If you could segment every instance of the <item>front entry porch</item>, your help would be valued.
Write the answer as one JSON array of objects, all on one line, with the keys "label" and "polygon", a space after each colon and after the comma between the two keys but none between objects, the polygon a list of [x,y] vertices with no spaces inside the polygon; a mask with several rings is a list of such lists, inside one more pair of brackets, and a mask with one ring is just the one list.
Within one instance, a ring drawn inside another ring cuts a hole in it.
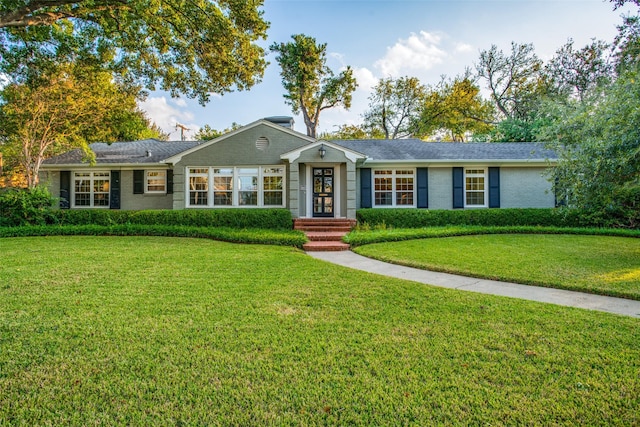
[{"label": "front entry porch", "polygon": [[304,251],[338,251],[347,250],[350,248],[349,244],[342,242],[342,237],[348,233],[356,225],[356,220],[350,219],[318,218],[298,218],[294,220],[294,229],[303,231],[310,241],[303,246]]}]

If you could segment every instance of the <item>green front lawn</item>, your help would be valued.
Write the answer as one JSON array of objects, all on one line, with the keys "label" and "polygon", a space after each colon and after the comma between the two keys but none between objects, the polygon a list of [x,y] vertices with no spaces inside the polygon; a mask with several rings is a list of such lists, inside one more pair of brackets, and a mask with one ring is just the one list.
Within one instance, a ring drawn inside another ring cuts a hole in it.
[{"label": "green front lawn", "polygon": [[231,244],[208,240],[154,237],[78,237],[0,238],[0,425],[435,425],[640,425],[640,320],[603,313],[432,287],[355,271],[318,261],[294,248]]},{"label": "green front lawn", "polygon": [[623,237],[541,234],[495,234],[413,240],[365,245],[354,249],[358,254],[386,261],[420,268],[461,274],[476,277],[561,288],[636,299],[640,299],[640,239]]}]

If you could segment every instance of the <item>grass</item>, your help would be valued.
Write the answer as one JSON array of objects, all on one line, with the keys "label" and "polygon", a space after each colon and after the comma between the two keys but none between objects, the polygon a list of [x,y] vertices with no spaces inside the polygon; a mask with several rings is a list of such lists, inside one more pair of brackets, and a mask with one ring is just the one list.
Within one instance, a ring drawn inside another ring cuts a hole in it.
[{"label": "grass", "polygon": [[414,267],[484,278],[567,289],[640,300],[640,239],[635,238],[600,236],[540,234],[535,235],[496,234],[414,240],[366,245],[354,249],[357,253],[373,258]]},{"label": "grass", "polygon": [[235,244],[199,239],[152,237],[64,237],[0,238],[0,425],[413,425],[636,425],[640,423],[640,320],[603,313],[431,287],[351,270],[318,261],[293,248]]}]

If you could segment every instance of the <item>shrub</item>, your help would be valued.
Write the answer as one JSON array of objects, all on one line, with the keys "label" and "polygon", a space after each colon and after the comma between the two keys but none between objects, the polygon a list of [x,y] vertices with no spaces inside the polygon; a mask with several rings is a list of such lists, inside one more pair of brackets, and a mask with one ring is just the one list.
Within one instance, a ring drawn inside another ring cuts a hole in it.
[{"label": "shrub", "polygon": [[51,209],[55,201],[51,196],[47,189],[43,187],[37,187],[32,189],[8,189],[0,192],[0,226],[4,226],[43,225],[50,221],[51,213]]},{"label": "shrub", "polygon": [[564,208],[529,208],[525,209],[487,209],[465,210],[433,210],[411,209],[361,209],[357,211],[358,224],[367,224],[371,227],[382,225],[395,228],[417,228],[439,226],[537,226],[556,227],[618,227],[637,228],[639,220],[635,221],[635,227],[621,219],[634,210],[630,209],[625,213],[620,213],[616,216],[592,211]]},{"label": "shrub", "polygon": [[189,209],[187,210],[156,210],[134,211],[108,210],[53,210],[51,223],[61,225],[100,225],[104,226],[130,224],[147,225],[187,226],[194,227],[224,227],[237,229],[254,228],[281,230],[289,230],[293,227],[291,213],[286,209],[230,209],[196,210]]}]

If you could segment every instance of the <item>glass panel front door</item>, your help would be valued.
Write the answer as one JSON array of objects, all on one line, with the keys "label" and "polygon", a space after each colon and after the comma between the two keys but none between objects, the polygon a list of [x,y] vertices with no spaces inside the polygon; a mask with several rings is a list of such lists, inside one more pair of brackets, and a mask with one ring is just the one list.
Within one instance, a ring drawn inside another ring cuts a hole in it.
[{"label": "glass panel front door", "polygon": [[334,177],[334,168],[313,168],[313,217],[334,217],[334,197],[333,193]]}]

